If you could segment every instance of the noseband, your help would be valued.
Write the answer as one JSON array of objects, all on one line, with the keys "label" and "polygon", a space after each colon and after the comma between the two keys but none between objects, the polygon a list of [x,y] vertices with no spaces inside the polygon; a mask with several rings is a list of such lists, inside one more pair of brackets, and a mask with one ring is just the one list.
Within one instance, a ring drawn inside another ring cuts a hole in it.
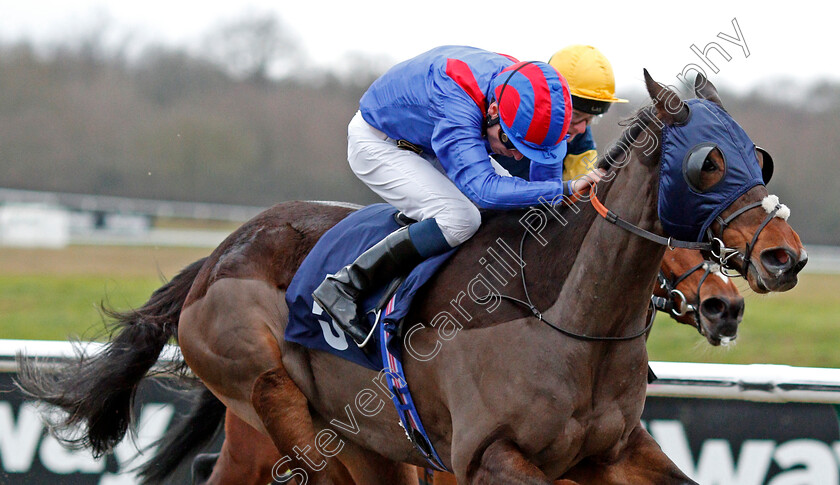
[{"label": "noseband", "polygon": [[[751,255],[760,234],[775,216],[787,220],[787,215],[780,215],[780,211],[789,214],[789,209],[778,201],[778,196],[767,196],[764,200],[746,205],[740,208],[724,219],[718,216],[714,219],[720,226],[719,232],[720,237],[715,236],[710,226],[706,232],[708,240],[717,241],[719,253],[712,252],[713,257],[720,263],[725,275],[730,277],[741,276],[747,272],[751,259]],[[721,239],[726,228],[734,219],[752,209],[762,207],[766,210],[768,206],[766,202],[773,206],[755,232],[750,242],[746,244],[744,252],[742,256],[736,249],[725,247]],[[729,264],[729,260],[734,257],[741,260],[741,272]]]}]

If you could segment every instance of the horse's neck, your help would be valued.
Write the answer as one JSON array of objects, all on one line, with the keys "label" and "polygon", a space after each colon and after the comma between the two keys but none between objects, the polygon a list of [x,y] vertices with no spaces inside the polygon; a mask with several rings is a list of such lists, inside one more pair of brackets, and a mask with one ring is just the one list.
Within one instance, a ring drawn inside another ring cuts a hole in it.
[{"label": "horse's neck", "polygon": [[[626,335],[641,329],[652,288],[651,286],[662,260],[664,248],[607,222],[598,216],[589,227],[554,303],[546,314],[564,325],[592,335]],[[600,200],[623,219],[649,231],[659,231],[656,205],[658,188],[657,166],[653,163],[643,163],[635,159],[616,172],[614,180],[602,184],[610,184],[610,188]]]}]

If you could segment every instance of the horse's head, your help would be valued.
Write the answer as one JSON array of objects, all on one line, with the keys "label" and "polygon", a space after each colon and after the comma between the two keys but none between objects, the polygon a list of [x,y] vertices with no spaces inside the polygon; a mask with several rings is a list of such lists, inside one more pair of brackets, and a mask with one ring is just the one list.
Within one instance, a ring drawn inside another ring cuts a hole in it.
[{"label": "horse's head", "polygon": [[647,89],[654,102],[657,124],[662,128],[658,209],[659,218],[665,232],[677,239],[696,241],[705,240],[713,244],[712,255],[726,267],[737,271],[746,278],[754,292],[787,291],[796,285],[798,272],[806,265],[807,255],[799,237],[787,223],[789,209],[778,202],[778,197],[768,194],[765,184],[772,173],[772,160],[764,150],[757,148],[745,132],[724,109],[715,87],[703,75],[698,75],[695,84],[696,99],[684,101],[674,92],[656,82],[644,71]]},{"label": "horse's head", "polygon": [[662,309],[667,311],[678,322],[693,326],[714,346],[730,342],[737,337],[738,326],[742,319],[744,308],[744,300],[735,284],[726,276],[721,273],[718,264],[704,260],[700,252],[686,249],[676,249],[672,251],[666,251],[654,295],[663,299],[664,303]]}]

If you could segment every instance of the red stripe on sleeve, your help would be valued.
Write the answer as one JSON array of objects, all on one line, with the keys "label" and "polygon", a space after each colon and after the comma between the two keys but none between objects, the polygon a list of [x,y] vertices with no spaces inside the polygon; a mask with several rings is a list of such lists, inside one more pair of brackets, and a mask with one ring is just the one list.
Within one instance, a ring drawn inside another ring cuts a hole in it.
[{"label": "red stripe on sleeve", "polygon": [[507,54],[501,53],[496,53],[510,60],[514,63],[518,63],[520,61],[514,57]]},{"label": "red stripe on sleeve", "polygon": [[478,107],[483,117],[486,109],[485,104],[485,97],[483,92],[478,85],[474,75],[468,65],[463,61],[457,59],[447,58],[446,74],[451,78],[471,97]]}]

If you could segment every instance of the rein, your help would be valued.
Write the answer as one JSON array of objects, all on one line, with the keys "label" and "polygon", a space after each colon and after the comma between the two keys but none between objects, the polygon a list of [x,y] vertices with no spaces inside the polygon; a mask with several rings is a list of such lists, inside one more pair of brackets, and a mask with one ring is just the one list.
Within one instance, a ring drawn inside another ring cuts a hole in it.
[{"label": "rein", "polygon": [[[526,300],[522,300],[506,295],[499,294],[499,297],[528,308],[538,320],[564,335],[579,340],[592,342],[617,341],[627,341],[635,339],[647,334],[652,327],[653,323],[652,317],[642,331],[626,336],[594,336],[576,333],[558,326],[544,318],[542,314],[532,301],[529,294],[525,276],[524,265],[521,269],[521,276],[522,284]],[[519,259],[524,262],[524,247],[525,239],[528,233],[525,231],[520,242],[519,249]]]},{"label": "rein", "polygon": [[[715,236],[710,226],[707,230],[707,241],[700,242],[679,240],[672,237],[664,237],[637,226],[623,219],[603,205],[594,192],[589,191],[589,200],[596,211],[603,219],[630,233],[671,249],[680,248],[709,252],[723,271],[724,269],[736,271],[732,274],[722,273],[728,276],[742,276],[740,271],[747,272],[750,263],[751,253],[761,232],[784,206],[776,198],[772,211],[765,207],[768,214],[753,235],[752,240],[747,244],[743,256],[737,249],[727,247],[722,239],[724,230],[734,219],[752,209],[764,206],[764,201],[755,202],[740,208],[726,218],[715,217],[720,226],[720,237]],[[654,318],[649,318],[645,328],[634,334],[626,336],[594,336],[572,332],[546,320],[530,298],[525,276],[524,267],[521,267],[521,277],[525,300],[521,300],[501,293],[499,297],[528,308],[536,318],[553,329],[569,337],[584,341],[629,341],[647,334],[652,327]],[[688,304],[685,295],[680,291],[675,289],[676,285],[702,266],[706,270],[698,288],[698,302],[700,287],[711,272],[711,266],[705,262],[699,264],[682,275],[674,282],[669,290],[669,299],[663,302],[663,298],[651,297],[650,308],[665,311],[670,304],[670,312],[677,316],[685,315],[689,311],[694,312],[696,321],[699,304]],[[615,159],[619,151],[637,136],[641,129],[639,124],[634,124],[623,133],[620,141],[610,149],[606,159]],[[650,121],[653,117],[650,110],[639,112],[638,119],[644,121]],[[524,261],[524,245],[527,230],[523,234],[519,247],[519,259]],[[741,262],[741,271],[730,266],[730,259],[737,255]],[[677,314],[672,298],[676,294],[682,297],[682,303]],[[573,194],[569,200],[573,203],[580,201],[580,194]],[[659,271],[660,284],[664,285],[668,282]],[[703,333],[698,321],[697,328]]]},{"label": "rein", "polygon": [[618,227],[638,236],[669,248],[669,249],[680,248],[712,252],[714,255],[715,245],[718,244],[720,248],[724,248],[722,241],[718,243],[713,242],[696,242],[676,240],[671,237],[667,237],[661,236],[646,230],[624,220],[603,205],[597,197],[595,193],[591,191],[590,196],[590,201],[597,212],[608,222],[612,223]]},{"label": "rein", "polygon": [[722,268],[737,271],[731,274],[723,273],[730,277],[743,275],[730,265],[729,260],[738,255],[742,262],[741,268],[745,272],[750,261],[751,253],[760,234],[783,206],[777,202],[754,233],[750,243],[746,244],[744,256],[737,249],[726,247],[722,239],[724,230],[734,219],[752,209],[762,207],[765,202],[761,201],[752,203],[740,208],[726,218],[716,217],[716,221],[721,225],[720,237],[716,237],[710,227],[707,231],[707,238],[712,242],[696,242],[677,240],[673,238],[661,236],[646,230],[624,220],[603,205],[597,197],[593,191],[590,195],[590,201],[595,209],[603,219],[633,234],[671,249],[682,248],[704,251],[708,251]]},{"label": "rein", "polygon": [[[608,222],[635,235],[672,249],[683,248],[710,252],[722,269],[732,269],[728,262],[737,254],[742,261],[742,270],[746,272],[752,250],[761,232],[777,214],[783,205],[777,203],[768,214],[755,232],[751,241],[746,246],[746,252],[742,257],[737,249],[726,247],[722,240],[714,235],[709,227],[707,235],[711,242],[698,242],[684,241],[658,235],[637,226],[622,219],[602,204],[594,192],[590,192],[589,199],[598,214]],[[690,269],[679,277],[672,283],[667,282],[660,270],[658,277],[661,285],[668,290],[669,298],[651,297],[651,305],[655,310],[669,311],[676,316],[681,316],[690,311],[695,313],[695,320],[699,305],[688,303],[684,294],[676,289],[677,285],[696,270],[703,268],[705,272],[698,286],[698,299],[700,288],[712,270],[709,262],[703,262]],[[647,334],[652,327],[654,318],[650,318],[644,328],[639,332],[626,336],[595,336],[577,333],[563,328],[545,319],[540,311],[530,299],[523,266],[520,274],[525,297],[525,301],[502,293],[499,297],[529,309],[538,320],[564,335],[578,340],[594,342],[615,341],[629,341]],[[721,227],[721,236],[726,227],[736,218],[754,208],[763,207],[763,203],[759,201],[742,207],[723,220],[719,215],[716,219]],[[524,246],[527,230],[520,239],[519,258],[524,261]],[[682,297],[679,309],[675,308],[672,297],[676,295]],[[576,202],[580,198],[576,195],[571,201]],[[697,328],[702,333],[701,327],[698,323]]]}]

